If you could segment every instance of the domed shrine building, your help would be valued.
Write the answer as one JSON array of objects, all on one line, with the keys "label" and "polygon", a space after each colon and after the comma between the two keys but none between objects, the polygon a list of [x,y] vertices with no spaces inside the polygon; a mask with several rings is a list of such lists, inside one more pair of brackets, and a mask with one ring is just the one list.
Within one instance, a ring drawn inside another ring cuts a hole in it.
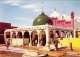
[{"label": "domed shrine building", "polygon": [[68,16],[62,15],[62,16],[56,11],[55,11],[49,16],[47,16],[43,11],[33,22],[33,26],[46,25],[44,26],[48,25],[46,26],[52,26],[54,28],[49,28],[49,31],[51,29],[55,31],[54,35],[56,33],[57,33],[59,38],[66,37],[73,37],[74,24],[73,20],[74,22],[74,13],[72,11],[71,14],[72,15]]},{"label": "domed shrine building", "polygon": [[50,16],[46,15],[44,12],[40,12],[42,13],[34,19],[33,22],[33,26],[29,26],[18,28],[11,29],[7,29],[4,33],[5,40],[6,42],[4,43],[7,43],[7,39],[11,39],[11,43],[10,41],[11,45],[22,45],[37,46],[43,46],[48,45],[48,44],[53,42],[54,39],[61,38],[61,39],[67,37],[73,37],[74,24],[73,20],[74,22],[74,13],[73,12],[69,15],[71,16],[67,16],[63,15],[61,16],[58,12],[54,11]]}]

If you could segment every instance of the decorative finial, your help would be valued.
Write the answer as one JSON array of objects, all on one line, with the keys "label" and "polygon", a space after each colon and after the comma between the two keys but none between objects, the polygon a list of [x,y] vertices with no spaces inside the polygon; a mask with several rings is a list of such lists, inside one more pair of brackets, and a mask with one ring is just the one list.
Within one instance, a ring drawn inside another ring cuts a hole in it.
[{"label": "decorative finial", "polygon": [[72,10],[71,15],[72,20],[74,17],[74,12]]},{"label": "decorative finial", "polygon": [[53,10],[56,11],[56,8]]},{"label": "decorative finial", "polygon": [[42,3],[41,12],[44,12],[44,5],[43,7],[44,1],[42,1],[41,5]]}]

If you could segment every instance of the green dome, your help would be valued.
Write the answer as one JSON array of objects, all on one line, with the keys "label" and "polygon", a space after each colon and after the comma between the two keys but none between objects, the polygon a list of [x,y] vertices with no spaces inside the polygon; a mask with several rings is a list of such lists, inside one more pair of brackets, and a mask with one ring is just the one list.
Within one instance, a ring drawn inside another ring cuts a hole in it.
[{"label": "green dome", "polygon": [[50,19],[47,15],[43,14],[45,13],[43,11],[33,22],[33,26],[39,25],[52,24],[51,20]]}]

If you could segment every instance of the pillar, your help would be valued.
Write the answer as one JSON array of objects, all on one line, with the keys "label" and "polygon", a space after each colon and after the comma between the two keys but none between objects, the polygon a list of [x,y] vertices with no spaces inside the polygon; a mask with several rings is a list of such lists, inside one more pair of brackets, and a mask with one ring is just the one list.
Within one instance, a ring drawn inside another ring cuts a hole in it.
[{"label": "pillar", "polygon": [[50,45],[49,44],[49,34],[48,29],[45,29],[46,35],[46,46]]},{"label": "pillar", "polygon": [[65,39],[66,37],[66,31],[64,31]]},{"label": "pillar", "polygon": [[4,32],[4,39],[6,45],[7,43],[6,32]]},{"label": "pillar", "polygon": [[7,47],[11,46],[12,42],[12,38],[11,40],[12,36],[12,31],[8,31],[10,32],[10,38],[6,39],[6,47],[9,48]]},{"label": "pillar", "polygon": [[10,31],[10,38],[12,38],[12,31]]},{"label": "pillar", "polygon": [[68,38],[68,32],[66,32],[66,38]]},{"label": "pillar", "polygon": [[18,31],[16,31],[16,39],[17,37]]},{"label": "pillar", "polygon": [[23,44],[24,46],[24,31],[22,31],[22,34]]},{"label": "pillar", "polygon": [[72,35],[70,31],[70,38],[72,38]]},{"label": "pillar", "polygon": [[74,37],[74,39],[76,34],[75,30],[76,29],[73,30]]},{"label": "pillar", "polygon": [[22,38],[24,38],[24,31],[22,31]]},{"label": "pillar", "polygon": [[33,31],[29,31],[30,39],[29,47],[30,46],[32,46],[31,37],[31,32]]},{"label": "pillar", "polygon": [[12,44],[12,31],[10,31],[10,47]]},{"label": "pillar", "polygon": [[19,38],[17,36],[18,32],[16,30],[16,38]]},{"label": "pillar", "polygon": [[41,46],[40,45],[39,41],[40,37],[39,33],[40,35],[40,30],[37,30],[38,38],[38,42],[37,47]]}]

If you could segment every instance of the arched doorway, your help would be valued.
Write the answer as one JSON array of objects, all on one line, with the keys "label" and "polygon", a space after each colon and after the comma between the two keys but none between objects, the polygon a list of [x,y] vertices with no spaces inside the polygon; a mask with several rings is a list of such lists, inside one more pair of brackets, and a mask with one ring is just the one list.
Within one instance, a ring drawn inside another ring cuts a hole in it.
[{"label": "arched doorway", "polygon": [[[7,44],[8,40],[8,39],[12,38],[11,37],[10,33],[12,32],[5,32],[5,36],[4,41],[5,39],[5,44]],[[1,39],[0,42],[2,41]]]},{"label": "arched doorway", "polygon": [[60,34],[59,36],[59,31],[57,29],[54,34],[54,39],[55,39],[59,38]]},{"label": "arched doorway", "polygon": [[33,46],[37,46],[38,42],[38,36],[37,31],[32,31],[31,36],[32,47]]},{"label": "arched doorway", "polygon": [[16,38],[16,32],[12,32],[12,38]]},{"label": "arched doorway", "polygon": [[10,38],[10,32],[6,32],[5,35],[6,33],[6,38]]},{"label": "arched doorway", "polygon": [[43,30],[41,31],[40,32],[40,37],[39,42],[41,46],[45,46],[46,42],[46,34],[44,30]]},{"label": "arched doorway", "polygon": [[54,35],[53,30],[49,30],[49,43],[52,44],[54,40]]},{"label": "arched doorway", "polygon": [[25,31],[24,34],[23,38],[24,36],[23,41],[23,45],[29,45],[30,40],[30,36],[28,31]]},{"label": "arched doorway", "polygon": [[65,31],[60,31],[60,38],[62,41],[63,37],[64,39],[66,35]]},{"label": "arched doorway", "polygon": [[22,32],[19,31],[17,34],[17,38],[22,38]]}]

